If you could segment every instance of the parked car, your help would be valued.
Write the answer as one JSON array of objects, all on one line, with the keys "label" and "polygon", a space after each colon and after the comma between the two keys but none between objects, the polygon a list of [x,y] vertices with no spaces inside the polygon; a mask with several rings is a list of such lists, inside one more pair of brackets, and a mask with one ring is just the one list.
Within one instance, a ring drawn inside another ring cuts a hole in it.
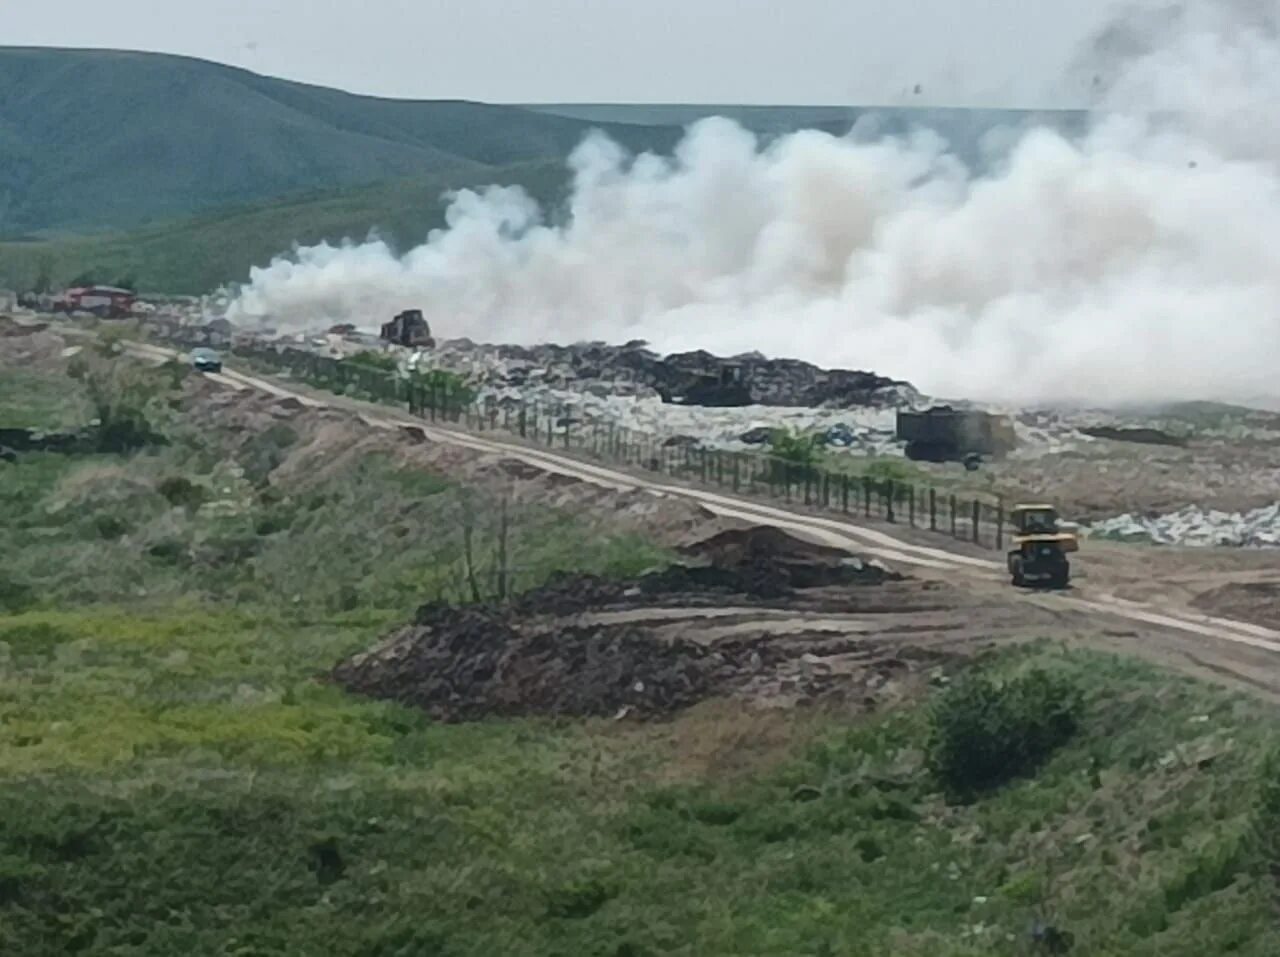
[{"label": "parked car", "polygon": [[214,350],[206,348],[196,348],[191,355],[191,363],[194,369],[201,372],[222,372],[222,361],[219,355]]}]

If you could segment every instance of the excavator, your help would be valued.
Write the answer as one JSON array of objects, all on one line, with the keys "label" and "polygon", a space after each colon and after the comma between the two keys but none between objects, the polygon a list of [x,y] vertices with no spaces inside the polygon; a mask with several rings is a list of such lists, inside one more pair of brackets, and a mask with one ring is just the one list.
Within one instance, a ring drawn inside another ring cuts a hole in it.
[{"label": "excavator", "polygon": [[1048,587],[1057,589],[1066,588],[1070,580],[1070,562],[1066,556],[1079,550],[1079,540],[1075,532],[1063,529],[1056,507],[1042,504],[1020,504],[1014,506],[1011,516],[1014,531],[1011,548],[1007,557],[1007,565],[1014,587]]}]

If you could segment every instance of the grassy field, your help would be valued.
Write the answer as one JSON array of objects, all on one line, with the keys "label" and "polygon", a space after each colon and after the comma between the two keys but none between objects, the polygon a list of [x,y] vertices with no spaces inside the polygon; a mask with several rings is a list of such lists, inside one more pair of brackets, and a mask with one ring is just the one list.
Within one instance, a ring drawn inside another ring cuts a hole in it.
[{"label": "grassy field", "polygon": [[[1276,812],[1260,802],[1276,719],[1265,706],[1128,662],[1039,645],[988,660],[983,669],[1003,680],[1041,668],[1079,691],[1078,721],[1041,762],[960,801],[934,771],[935,704],[922,701],[867,719],[832,711],[757,713],[715,702],[661,724],[511,720],[442,727],[399,705],[355,699],[315,677],[455,580],[459,553],[456,486],[373,459],[357,470],[275,489],[260,479],[291,445],[283,432],[242,447],[230,463],[216,433],[186,433],[171,424],[169,445],[125,456],[33,457],[0,468],[0,582],[8,613],[0,612],[0,954],[471,955],[845,954],[856,955],[1269,955],[1280,952],[1270,867]],[[558,567],[630,573],[660,557],[641,541],[607,537],[562,514],[522,512],[518,529],[529,583]],[[7,390],[0,420],[66,419],[46,389]]]},{"label": "grassy field", "polygon": [[374,231],[398,249],[408,249],[425,241],[431,230],[445,226],[443,194],[450,190],[496,184],[522,186],[542,203],[555,204],[562,196],[570,175],[560,160],[490,169],[480,176],[464,170],[389,181],[375,185],[323,192],[233,209],[117,235],[74,237],[46,241],[0,242],[0,288],[34,289],[43,274],[56,289],[85,274],[102,283],[128,278],[141,289],[195,295],[213,291],[225,283],[248,281],[251,267],[268,265],[272,259],[299,245],[364,241]]}]

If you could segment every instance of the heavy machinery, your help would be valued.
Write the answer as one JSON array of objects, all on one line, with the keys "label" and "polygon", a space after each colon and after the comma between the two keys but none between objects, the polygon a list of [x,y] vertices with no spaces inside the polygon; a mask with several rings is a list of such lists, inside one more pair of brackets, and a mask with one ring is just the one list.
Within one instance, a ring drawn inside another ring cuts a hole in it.
[{"label": "heavy machinery", "polygon": [[1075,532],[1063,528],[1056,509],[1052,505],[1034,504],[1020,504],[1013,508],[1011,515],[1014,532],[1012,546],[1007,557],[1007,564],[1013,585],[1017,587],[1042,586],[1053,588],[1066,588],[1070,579],[1070,563],[1066,555],[1078,551],[1079,541]]},{"label": "heavy machinery", "polygon": [[431,335],[430,327],[420,310],[412,309],[400,313],[390,322],[382,325],[380,332],[380,339],[402,346],[411,347],[435,348],[435,341]]},{"label": "heavy machinery", "polygon": [[896,427],[897,437],[906,443],[905,454],[912,460],[936,462],[961,461],[971,470],[984,458],[997,458],[1016,448],[1016,436],[1011,422],[1005,417],[975,410],[957,410],[945,405],[921,411],[898,411]]}]

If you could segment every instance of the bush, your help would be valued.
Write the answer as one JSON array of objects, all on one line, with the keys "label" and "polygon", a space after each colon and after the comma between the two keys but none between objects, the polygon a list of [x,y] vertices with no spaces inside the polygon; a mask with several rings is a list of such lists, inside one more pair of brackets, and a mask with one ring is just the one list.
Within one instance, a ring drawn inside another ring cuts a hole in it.
[{"label": "bush", "polygon": [[96,353],[84,353],[76,357],[68,367],[69,375],[83,383],[98,422],[97,443],[99,451],[113,453],[127,452],[163,441],[153,421],[156,403],[161,391],[156,376],[122,356],[122,349],[116,336],[106,336]]},{"label": "bush", "polygon": [[34,588],[9,576],[4,571],[0,571],[0,612],[12,614],[17,614],[34,607],[37,603],[36,593]]},{"label": "bush", "polygon": [[93,522],[94,529],[99,537],[107,541],[114,541],[119,539],[130,531],[130,523],[121,516],[105,513],[100,513],[94,517]]},{"label": "bush", "polygon": [[866,467],[864,475],[870,479],[881,482],[892,481],[898,484],[921,484],[927,482],[927,476],[917,467],[903,460],[892,458],[875,458]]},{"label": "bush", "polygon": [[1255,843],[1269,873],[1280,883],[1280,748],[1274,748],[1261,763],[1259,770],[1260,787],[1255,803],[1253,819]]},{"label": "bush", "polygon": [[806,434],[786,429],[776,429],[771,433],[769,454],[775,476],[780,480],[801,480],[815,477],[823,461],[824,436],[816,433]]},{"label": "bush", "polygon": [[1084,704],[1079,688],[1067,678],[1040,669],[1000,682],[985,674],[972,675],[947,691],[932,711],[927,764],[947,791],[962,797],[998,785],[1041,764],[1075,733]]},{"label": "bush", "polygon": [[247,479],[257,488],[265,487],[271,474],[286,461],[288,450],[298,442],[298,433],[287,424],[277,423],[253,437],[244,447],[238,457]]},{"label": "bush", "polygon": [[475,391],[467,385],[465,380],[458,374],[445,370],[413,371],[408,379],[410,388],[421,389],[428,404],[434,404],[438,410],[448,412],[459,412],[473,403],[475,399]]},{"label": "bush", "polygon": [[366,350],[341,360],[351,364],[388,372],[396,372],[398,365],[396,357],[389,353],[370,351]]},{"label": "bush", "polygon": [[191,511],[197,510],[203,503],[205,499],[205,493],[204,489],[182,476],[172,476],[161,481],[156,489],[174,508],[181,507]]}]

